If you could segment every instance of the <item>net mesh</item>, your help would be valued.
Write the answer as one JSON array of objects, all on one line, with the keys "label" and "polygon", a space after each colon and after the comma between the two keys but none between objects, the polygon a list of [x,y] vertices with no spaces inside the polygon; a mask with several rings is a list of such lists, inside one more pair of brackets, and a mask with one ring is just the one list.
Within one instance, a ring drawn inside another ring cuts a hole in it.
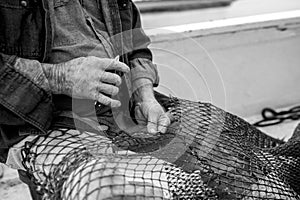
[{"label": "net mesh", "polygon": [[300,158],[299,130],[295,132],[293,137],[286,143],[268,136],[240,118],[224,111],[208,103],[195,102],[174,98],[164,98],[159,101],[172,115],[173,121],[166,134],[150,137],[142,133],[129,133],[118,128],[110,114],[99,117],[99,122],[110,127],[107,131],[99,133],[58,128],[51,130],[47,136],[40,136],[33,141],[27,142],[23,150],[24,164],[32,179],[45,199],[82,200],[111,199],[232,199],[254,200],[259,199],[300,199]]}]

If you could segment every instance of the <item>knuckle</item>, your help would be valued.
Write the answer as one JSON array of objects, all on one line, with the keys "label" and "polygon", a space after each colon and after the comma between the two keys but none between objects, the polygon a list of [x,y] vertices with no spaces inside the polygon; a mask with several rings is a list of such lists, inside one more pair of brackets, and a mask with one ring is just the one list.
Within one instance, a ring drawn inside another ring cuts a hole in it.
[{"label": "knuckle", "polygon": [[110,79],[110,73],[108,72],[102,72],[100,78],[101,81],[106,81]]},{"label": "knuckle", "polygon": [[120,67],[123,71],[128,72],[130,71],[130,69],[126,64],[122,63],[121,63]]},{"label": "knuckle", "polygon": [[113,65],[115,68],[121,71],[127,72],[127,70],[128,72],[130,68],[124,63],[119,61],[115,61],[114,59]]},{"label": "knuckle", "polygon": [[117,75],[116,76],[116,83],[117,85],[121,85],[122,81],[121,77]]},{"label": "knuckle", "polygon": [[87,63],[88,62],[91,64],[95,65],[95,62],[96,64],[98,60],[97,57],[93,56],[90,56],[85,58]]},{"label": "knuckle", "polygon": [[109,99],[103,96],[102,95],[101,102],[102,100],[101,104],[102,103],[105,105],[109,105],[110,103]]},{"label": "knuckle", "polygon": [[128,65],[124,64],[125,68],[125,69],[128,73],[130,71],[130,67]]},{"label": "knuckle", "polygon": [[97,76],[99,80],[101,80],[105,79],[106,75],[105,74],[102,70],[99,69],[98,71],[98,75]]},{"label": "knuckle", "polygon": [[102,69],[105,70],[111,70],[109,69],[113,68],[114,64],[108,61],[107,61],[103,63],[103,65]]},{"label": "knuckle", "polygon": [[113,95],[115,95],[119,93],[119,88],[114,86],[113,86],[111,90],[112,90],[111,93]]},{"label": "knuckle", "polygon": [[112,78],[111,78],[113,83],[117,85],[120,85],[121,83],[121,77],[120,76],[116,74],[112,74]]},{"label": "knuckle", "polygon": [[92,92],[91,95],[92,99],[96,101],[101,102],[99,100],[101,99],[98,92],[94,91],[96,92]]},{"label": "knuckle", "polygon": [[117,67],[116,66],[116,61],[112,59],[106,59],[105,61],[105,65],[106,69],[109,69]]}]

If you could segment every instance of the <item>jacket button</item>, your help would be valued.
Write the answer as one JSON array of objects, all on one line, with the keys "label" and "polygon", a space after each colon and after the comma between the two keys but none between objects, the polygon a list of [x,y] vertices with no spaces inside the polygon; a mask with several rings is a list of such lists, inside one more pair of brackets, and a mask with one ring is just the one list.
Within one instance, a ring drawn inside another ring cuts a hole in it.
[{"label": "jacket button", "polygon": [[27,1],[23,0],[21,2],[21,6],[26,7],[27,7],[28,4]]}]

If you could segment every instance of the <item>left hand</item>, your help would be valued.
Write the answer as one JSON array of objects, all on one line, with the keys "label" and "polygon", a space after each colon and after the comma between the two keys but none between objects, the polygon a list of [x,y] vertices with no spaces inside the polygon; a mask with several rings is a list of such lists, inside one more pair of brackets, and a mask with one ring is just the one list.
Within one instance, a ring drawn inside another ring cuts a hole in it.
[{"label": "left hand", "polygon": [[164,134],[167,130],[167,128],[170,124],[170,120],[169,118],[162,107],[157,101],[155,98],[154,98],[150,100],[146,100],[138,103],[135,108],[135,117],[139,124],[142,124],[147,125],[147,131],[151,134],[155,134],[159,132]]},{"label": "left hand", "polygon": [[152,84],[148,79],[138,79],[140,80],[134,82],[134,86],[137,88],[134,93],[133,96],[136,103],[137,103],[134,111],[135,113],[135,117],[139,124],[142,125],[147,125],[147,129],[148,133],[153,134],[155,134],[159,132],[161,133],[165,133],[167,131],[167,127],[171,124],[170,120],[168,116],[162,107],[155,98],[154,95]]}]

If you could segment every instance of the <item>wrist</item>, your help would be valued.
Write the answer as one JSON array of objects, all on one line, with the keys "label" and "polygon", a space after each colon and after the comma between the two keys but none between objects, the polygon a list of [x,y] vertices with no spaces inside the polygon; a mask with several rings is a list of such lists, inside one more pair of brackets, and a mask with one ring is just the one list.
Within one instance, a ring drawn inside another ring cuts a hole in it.
[{"label": "wrist", "polygon": [[46,76],[48,80],[51,91],[55,94],[64,94],[66,93],[65,89],[66,91],[65,85],[64,87],[66,81],[66,77],[64,72],[66,71],[66,65],[62,64],[42,64],[43,69]]},{"label": "wrist", "polygon": [[148,79],[139,79],[133,82],[133,97],[135,101],[139,102],[153,100],[155,99],[153,90],[153,86],[152,82]]}]

